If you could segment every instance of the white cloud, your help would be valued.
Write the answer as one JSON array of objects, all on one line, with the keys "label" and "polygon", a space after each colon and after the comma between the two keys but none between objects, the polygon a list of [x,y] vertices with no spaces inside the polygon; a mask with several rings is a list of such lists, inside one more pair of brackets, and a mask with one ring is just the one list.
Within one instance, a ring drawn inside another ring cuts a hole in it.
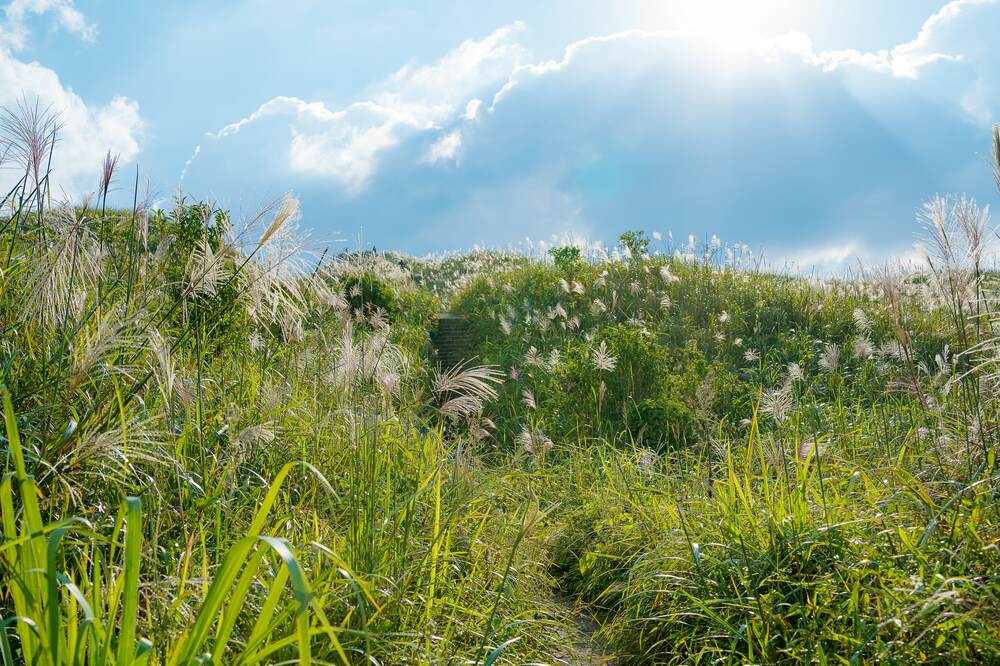
[{"label": "white cloud", "polygon": [[[952,0],[927,19],[914,39],[891,48],[872,52],[864,52],[853,49],[833,50],[816,52],[811,37],[795,29],[774,37],[762,38],[749,35],[733,47],[751,46],[766,62],[775,63],[785,56],[792,56],[826,71],[832,71],[848,65],[858,66],[899,78],[917,78],[921,69],[934,63],[949,61],[958,62],[963,60],[963,54],[938,52],[935,48],[948,48],[938,44],[942,32],[958,19],[969,7],[996,5],[1000,0]],[[617,42],[648,40],[670,41],[680,37],[705,37],[696,29],[685,28],[678,30],[650,30],[633,29],[602,36],[587,37],[567,46],[561,59],[518,65],[512,71],[507,81],[493,98],[491,110],[515,87],[526,77],[546,75],[563,71],[587,48],[604,47]],[[722,48],[717,41],[708,40],[716,48]]]},{"label": "white cloud", "polygon": [[460,130],[455,130],[444,135],[430,146],[424,157],[424,161],[428,163],[433,164],[449,160],[454,160],[462,144],[462,136]]},{"label": "white cloud", "polygon": [[767,60],[775,60],[784,55],[791,55],[799,58],[804,62],[821,67],[826,71],[832,71],[845,66],[858,66],[898,78],[917,79],[923,67],[940,62],[958,62],[963,60],[963,54],[941,52],[935,49],[940,47],[937,42],[941,32],[958,19],[970,7],[996,4],[997,0],[952,0],[925,21],[914,39],[891,48],[872,52],[865,52],[854,49],[831,50],[816,52],[810,37],[798,31],[790,31],[780,36],[762,41],[760,49]]},{"label": "white cloud", "polygon": [[338,109],[332,109],[322,102],[308,102],[299,98],[279,96],[267,101],[250,115],[208,135],[216,140],[235,135],[248,126],[267,118],[287,118],[292,137],[289,147],[288,162],[290,169],[300,174],[330,178],[338,182],[349,192],[358,192],[366,186],[376,171],[382,154],[400,143],[406,136],[442,127],[460,116],[471,119],[478,111],[476,92],[504,79],[522,56],[523,50],[512,38],[525,27],[519,22],[499,29],[482,39],[465,41],[435,63],[422,66],[406,65],[374,87],[372,97]]},{"label": "white cloud", "polygon": [[802,248],[779,257],[778,264],[801,270],[808,270],[812,268],[819,268],[827,269],[845,266],[845,262],[854,261],[866,254],[865,249],[855,242],[848,242]]},{"label": "white cloud", "polygon": [[498,103],[507,95],[526,77],[536,77],[558,72],[567,68],[582,50],[592,47],[632,40],[663,39],[669,39],[685,33],[679,30],[671,30],[651,31],[639,29],[633,29],[602,36],[594,36],[585,38],[571,44],[564,49],[563,57],[559,60],[550,60],[532,64],[519,64],[513,68],[504,84],[493,97],[490,111],[494,110]]},{"label": "white cloud", "polygon": [[13,0],[4,9],[5,22],[0,27],[0,45],[16,51],[26,47],[29,32],[26,22],[30,15],[40,15],[52,12],[58,26],[81,37],[84,41],[91,42],[96,40],[97,30],[74,5],[73,0]]},{"label": "white cloud", "polygon": [[[656,31],[636,29],[582,39],[565,47],[561,58],[525,63],[525,52],[515,39],[524,26],[519,22],[500,28],[484,38],[467,40],[430,65],[405,65],[385,80],[370,87],[367,98],[339,108],[329,108],[325,103],[284,96],[271,98],[252,113],[208,136],[219,139],[235,135],[249,125],[271,118],[286,119],[291,133],[287,164],[295,173],[334,180],[350,193],[365,189],[377,172],[384,156],[415,134],[447,128],[458,120],[475,121],[481,119],[484,106],[491,112],[517,87],[529,79],[564,73],[586,50],[627,48],[646,44],[654,51],[668,47],[696,49],[690,56],[693,61],[712,53],[701,48],[738,49],[740,54],[774,65],[789,57],[829,72],[853,66],[898,79],[916,79],[933,63],[965,62],[968,41],[955,36],[978,19],[970,9],[977,6],[994,5],[1000,0],[952,0],[928,18],[912,40],[881,50],[867,52],[851,49],[817,51],[811,38],[798,30],[764,39],[748,31],[745,39],[728,46],[709,40],[692,28]],[[993,88],[981,82],[978,87],[939,92],[957,102],[967,115],[982,123],[993,117],[994,101],[987,92]],[[423,157],[423,161],[436,162],[454,157],[461,145],[462,134],[452,133],[441,137]],[[486,105],[479,94],[493,92]],[[982,33],[971,33],[982,42]]]},{"label": "white cloud", "polygon": [[224,127],[217,132],[206,134],[212,138],[223,138],[237,133],[247,126],[264,118],[281,115],[293,114],[299,119],[310,119],[325,122],[334,122],[343,117],[344,112],[335,113],[328,110],[323,102],[316,102],[310,103],[295,97],[278,96],[269,100],[248,116]]},{"label": "white cloud", "polygon": [[466,105],[465,112],[463,115],[464,119],[471,121],[477,120],[483,103],[481,99],[477,98],[472,98]]},{"label": "white cloud", "polygon": [[201,152],[201,146],[199,143],[195,148],[191,156],[185,163],[182,169],[179,177],[179,181],[183,181],[187,174],[188,170],[191,165]]},{"label": "white cloud", "polygon": [[[57,138],[52,177],[56,192],[63,190],[72,195],[95,189],[102,158],[108,150],[119,155],[122,163],[132,160],[139,153],[143,127],[138,103],[123,96],[116,97],[104,105],[89,105],[61,81],[55,71],[37,62],[24,62],[13,54],[12,48],[23,45],[27,33],[23,26],[26,15],[54,12],[59,25],[86,38],[93,38],[95,30],[68,0],[15,0],[5,8],[6,23],[0,36],[0,107],[12,108],[23,102],[49,109],[56,114],[61,125]],[[0,172],[0,184],[13,184],[18,170],[8,163]]]}]

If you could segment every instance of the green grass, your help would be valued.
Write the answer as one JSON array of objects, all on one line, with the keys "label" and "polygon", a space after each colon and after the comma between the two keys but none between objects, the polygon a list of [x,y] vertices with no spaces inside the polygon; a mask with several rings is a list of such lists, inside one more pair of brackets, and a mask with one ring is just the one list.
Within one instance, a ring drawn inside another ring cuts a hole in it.
[{"label": "green grass", "polygon": [[[378,663],[492,664],[587,663],[577,614],[597,620],[596,647],[624,663],[993,663],[1000,657],[1000,477],[997,465],[996,347],[991,275],[983,269],[983,231],[966,204],[933,204],[927,211],[940,253],[923,274],[813,281],[763,272],[738,248],[661,248],[621,258],[555,252],[557,260],[476,252],[432,260],[361,252],[311,257],[294,229],[298,209],[290,198],[242,222],[200,203],[159,212],[51,205],[43,173],[39,187],[14,192],[0,226],[0,384],[3,401],[0,570],[0,660],[3,664]],[[435,369],[428,335],[443,308],[470,321],[478,366]],[[642,235],[625,238],[641,251]]]}]

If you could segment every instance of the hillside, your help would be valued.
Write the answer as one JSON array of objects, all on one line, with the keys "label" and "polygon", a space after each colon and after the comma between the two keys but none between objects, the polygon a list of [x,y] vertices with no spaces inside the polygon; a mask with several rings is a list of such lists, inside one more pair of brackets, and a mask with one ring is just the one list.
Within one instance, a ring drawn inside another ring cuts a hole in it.
[{"label": "hillside", "polygon": [[[641,232],[626,233],[615,256],[585,258],[567,246],[542,259],[482,252],[431,260],[361,251],[315,257],[297,234],[298,206],[291,196],[241,221],[205,204],[178,201],[172,211],[56,205],[28,190],[10,197],[0,233],[0,373],[4,412],[0,608],[3,663],[486,663],[676,663],[812,661],[991,662],[1000,654],[1000,479],[996,458],[996,318],[986,263],[987,217],[969,201],[936,199],[926,208],[930,253],[926,271],[819,280],[764,272],[740,247],[657,247]],[[467,360],[453,367],[436,367],[431,336],[443,311],[466,325]]]}]

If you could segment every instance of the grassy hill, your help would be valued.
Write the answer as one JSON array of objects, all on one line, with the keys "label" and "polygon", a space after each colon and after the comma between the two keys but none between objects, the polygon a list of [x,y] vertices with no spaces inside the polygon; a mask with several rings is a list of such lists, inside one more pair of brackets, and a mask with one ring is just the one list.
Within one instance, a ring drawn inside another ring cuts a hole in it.
[{"label": "grassy hill", "polygon": [[[548,259],[478,252],[435,260],[362,252],[312,257],[296,230],[297,204],[289,197],[243,221],[203,204],[180,201],[170,211],[55,205],[44,195],[44,178],[9,195],[0,227],[0,378],[3,405],[0,570],[0,662],[49,664],[328,663],[596,663],[602,654],[632,664],[736,662],[995,662],[1000,654],[1000,473],[997,466],[996,323],[991,277],[983,270],[987,228],[981,212],[966,201],[936,200],[927,207],[930,259],[924,273],[821,280],[766,273],[739,247],[651,248],[641,233],[626,234],[615,256],[582,258],[571,248],[557,248]],[[467,321],[473,358],[456,368],[435,367],[429,334],[444,311]]]}]

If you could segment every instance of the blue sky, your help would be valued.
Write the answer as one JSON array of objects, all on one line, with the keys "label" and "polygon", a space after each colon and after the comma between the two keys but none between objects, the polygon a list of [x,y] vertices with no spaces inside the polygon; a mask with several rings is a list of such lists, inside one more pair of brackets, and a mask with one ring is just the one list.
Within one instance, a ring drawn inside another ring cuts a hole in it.
[{"label": "blue sky", "polygon": [[[775,261],[828,270],[910,252],[915,232],[914,213],[934,193],[966,193],[987,204],[995,195],[987,162],[990,129],[1000,110],[1000,5],[988,0],[758,0],[736,0],[374,3],[302,1],[126,3],[107,0],[13,0],[0,12],[0,105],[35,96],[61,110],[66,126],[57,159],[59,185],[72,197],[94,189],[100,160],[108,148],[121,155],[123,166],[139,169],[164,201],[178,191],[245,211],[291,190],[302,200],[303,224],[324,237],[363,238],[367,244],[419,253],[572,236],[608,242],[629,228],[747,243]],[[121,180],[120,197],[132,188]]]}]

